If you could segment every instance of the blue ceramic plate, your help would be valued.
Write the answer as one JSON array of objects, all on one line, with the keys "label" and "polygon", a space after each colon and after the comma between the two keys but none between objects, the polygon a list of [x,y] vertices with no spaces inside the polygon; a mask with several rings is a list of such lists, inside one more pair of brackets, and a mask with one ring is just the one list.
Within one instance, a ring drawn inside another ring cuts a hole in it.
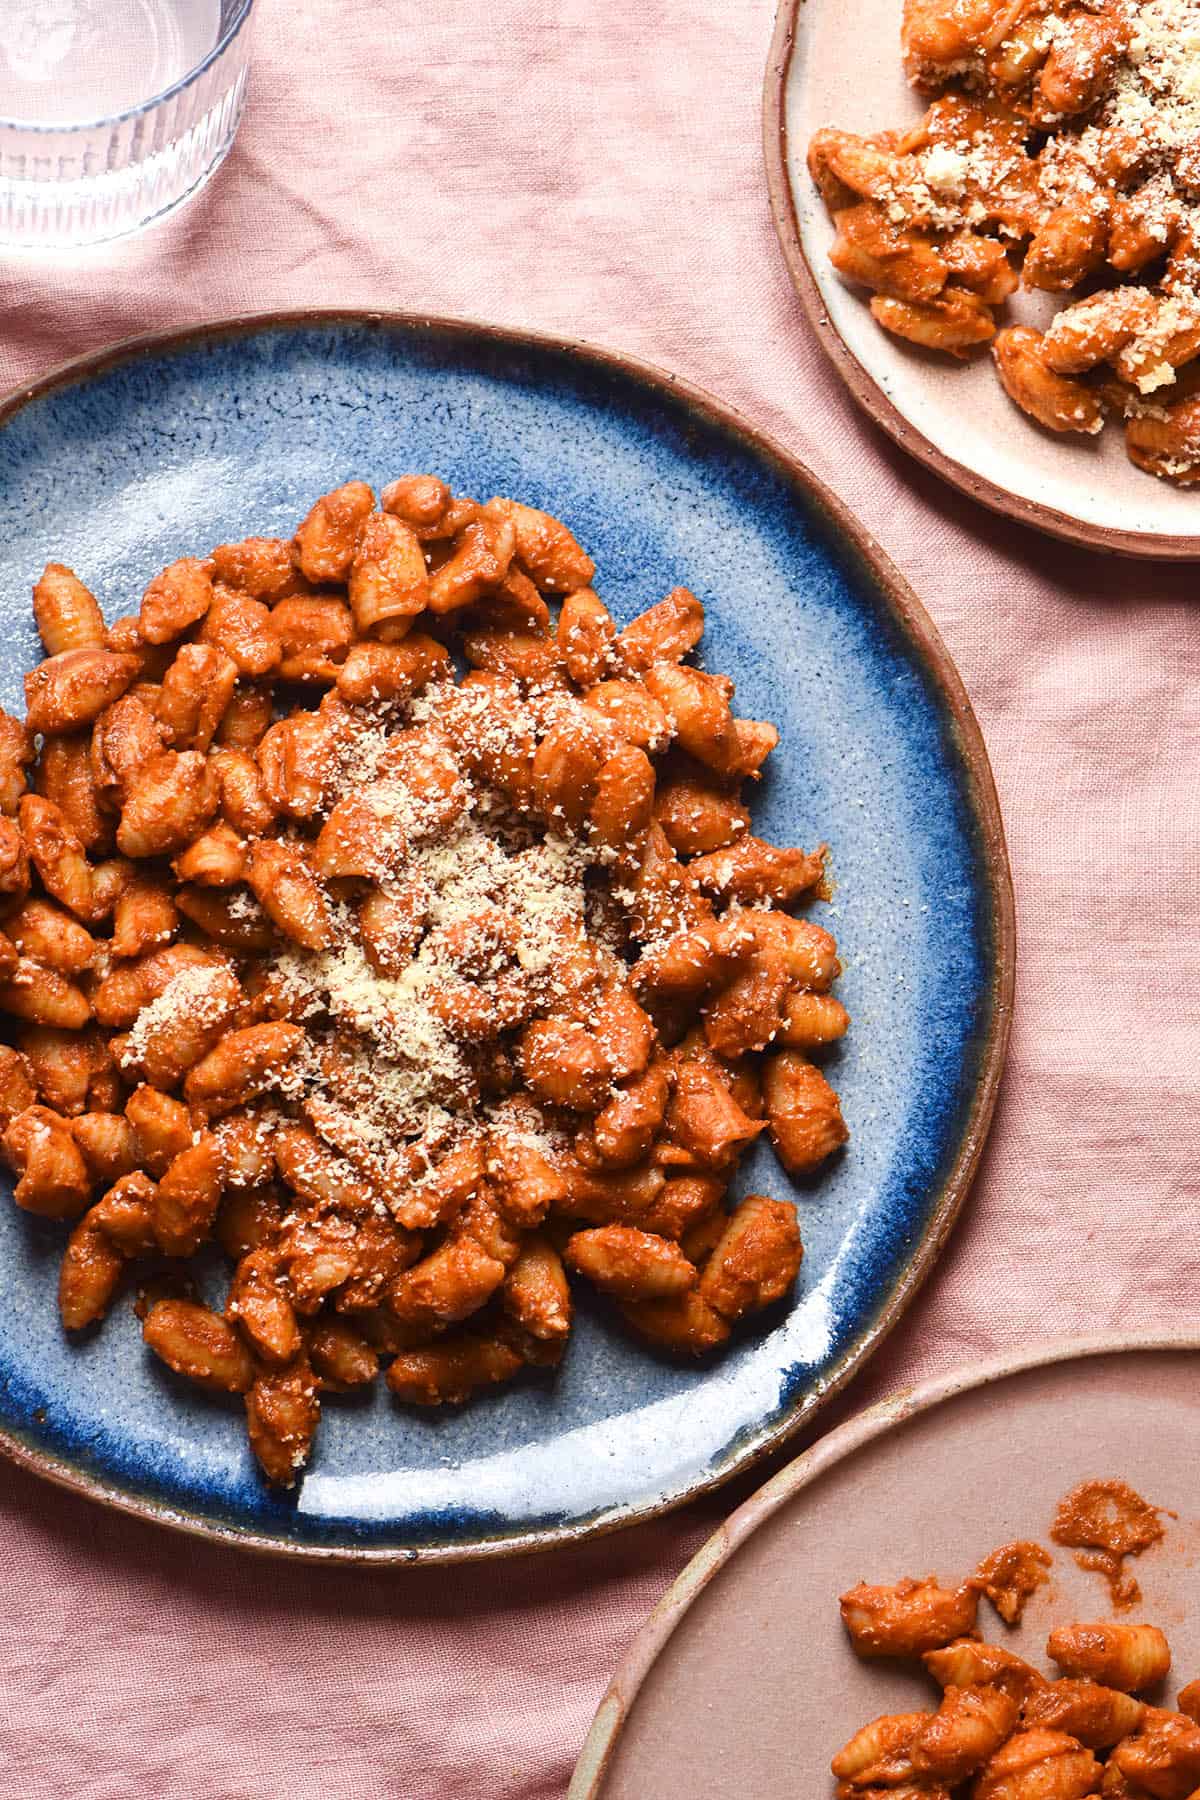
[{"label": "blue ceramic plate", "polygon": [[[268,1493],[247,1449],[240,1405],[199,1396],[151,1358],[125,1302],[93,1338],[69,1344],[58,1326],[54,1293],[62,1231],[0,1207],[0,1433],[9,1453],[49,1477],[143,1516],[263,1549],[338,1558],[470,1557],[533,1548],[646,1517],[715,1485],[785,1438],[864,1361],[928,1272],[962,1202],[990,1117],[1005,1049],[1013,972],[1012,898],[997,805],[984,748],[957,675],[919,603],[843,509],[806,471],[711,401],[648,369],[590,350],[469,325],[403,319],[313,315],[241,321],[123,347],[65,370],[0,407],[0,700],[20,710],[22,673],[39,655],[30,616],[30,584],[49,557],[74,565],[114,616],[136,609],[145,581],[170,558],[253,532],[288,534],[315,495],[354,475],[379,485],[403,471],[433,469],[470,494],[510,493],[564,516],[597,560],[603,596],[621,621],[683,582],[707,607],[706,659],[737,679],[739,711],[776,721],[783,733],[756,811],[757,828],[782,843],[832,843],[836,897],[815,911],[839,936],[853,1028],[832,1072],[853,1134],[848,1153],[822,1180],[797,1188],[807,1254],[795,1299],[765,1317],[712,1366],[675,1366],[623,1337],[586,1295],[563,1367],[459,1409],[423,1414],[397,1408],[385,1394],[327,1403],[311,1468],[293,1496]],[[742,1185],[786,1194],[788,1181],[764,1148],[742,1169]]]}]

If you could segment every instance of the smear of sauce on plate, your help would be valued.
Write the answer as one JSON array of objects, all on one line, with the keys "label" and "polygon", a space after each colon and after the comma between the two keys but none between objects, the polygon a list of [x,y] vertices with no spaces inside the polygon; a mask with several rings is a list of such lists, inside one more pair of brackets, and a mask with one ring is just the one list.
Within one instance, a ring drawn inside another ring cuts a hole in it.
[{"label": "smear of sauce on plate", "polygon": [[1141,1600],[1141,1589],[1135,1578],[1124,1570],[1125,1558],[1138,1555],[1165,1536],[1159,1513],[1165,1510],[1151,1505],[1126,1483],[1119,1480],[1094,1480],[1081,1483],[1060,1501],[1050,1534],[1055,1543],[1077,1550],[1075,1560],[1080,1567],[1101,1573],[1108,1581],[1112,1603],[1116,1609],[1127,1609]]}]

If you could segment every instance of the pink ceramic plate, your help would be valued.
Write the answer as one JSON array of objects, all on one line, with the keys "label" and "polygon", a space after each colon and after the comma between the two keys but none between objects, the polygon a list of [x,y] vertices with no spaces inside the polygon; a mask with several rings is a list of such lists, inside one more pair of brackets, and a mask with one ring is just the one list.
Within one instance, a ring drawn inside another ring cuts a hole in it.
[{"label": "pink ceramic plate", "polygon": [[[905,344],[881,331],[868,312],[866,291],[843,284],[827,260],[833,227],[804,166],[809,137],[823,125],[866,134],[916,120],[925,104],[904,82],[899,47],[901,0],[857,0],[850,17],[843,0],[780,0],[764,93],[765,156],[773,215],[792,279],[825,347],[858,401],[902,446],[944,478],[990,507],[1062,537],[1127,554],[1185,559],[1200,558],[1200,489],[1179,489],[1141,473],[1128,462],[1120,428],[1111,424],[1100,439],[1063,438],[1037,427],[1007,400],[986,354],[965,366]],[[1017,294],[1005,310],[1006,320],[1043,326],[1062,303],[1061,295]]]},{"label": "pink ceramic plate", "polygon": [[[964,1369],[887,1400],[829,1434],[738,1509],[696,1556],[652,1614],[607,1691],[574,1774],[568,1800],[670,1800],[701,1794],[709,1800],[826,1800],[833,1792],[828,1759],[859,1725],[885,1712],[933,1705],[936,1691],[920,1674],[857,1661],[841,1627],[836,1596],[860,1579],[888,1581],[906,1574],[961,1578],[989,1550],[1020,1535],[1045,1541],[1058,1498],[1082,1479],[1122,1476],[1154,1503],[1177,1511],[1164,1541],[1131,1565],[1144,1591],[1138,1615],[1162,1625],[1171,1641],[1176,1666],[1167,1693],[1200,1674],[1200,1508],[1195,1479],[1200,1423],[1195,1401],[1197,1333],[1157,1338],[1112,1337],[1045,1344]],[[1031,1602],[1021,1629],[1009,1632],[984,1603],[979,1618],[984,1634],[1047,1668],[1041,1649],[1053,1622],[1110,1617],[1107,1589],[1099,1576],[1079,1571],[1068,1551],[1056,1550],[1051,1583]]]}]

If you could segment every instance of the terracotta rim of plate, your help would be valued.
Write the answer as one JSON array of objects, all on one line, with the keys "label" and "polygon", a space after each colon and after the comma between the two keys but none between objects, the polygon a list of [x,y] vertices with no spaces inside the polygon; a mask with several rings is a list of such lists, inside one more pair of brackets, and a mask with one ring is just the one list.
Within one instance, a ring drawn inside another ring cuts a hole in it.
[{"label": "terracotta rim of plate", "polygon": [[958,490],[991,509],[1058,538],[1092,548],[1137,558],[1183,561],[1200,560],[1200,534],[1141,533],[1091,524],[1006,489],[949,457],[903,415],[845,341],[828,313],[801,237],[789,167],[786,110],[787,81],[804,0],[780,0],[766,71],[763,98],[763,140],[769,203],[789,274],[819,341],[860,406],[908,453]]},{"label": "terracotta rim of plate", "polygon": [[892,562],[839,498],[800,461],[707,392],[649,363],[578,340],[459,319],[383,310],[308,308],[254,313],[133,337],[73,359],[0,399],[0,428],[29,403],[140,358],[291,327],[365,327],[457,342],[479,340],[519,351],[559,354],[603,374],[606,370],[634,380],[736,437],[811,500],[887,597],[902,633],[932,676],[946,706],[955,744],[965,768],[988,881],[992,931],[991,1019],[977,1083],[952,1167],[921,1242],[876,1315],[830,1372],[772,1425],[747,1434],[731,1452],[686,1490],[657,1501],[608,1510],[602,1517],[477,1539],[469,1544],[351,1545],[292,1542],[125,1490],[0,1427],[0,1455],[61,1487],[133,1516],[212,1541],[291,1560],[348,1564],[454,1563],[520,1555],[582,1542],[664,1515],[703,1496],[776,1451],[849,1382],[899,1321],[944,1248],[970,1187],[995,1109],[1010,1033],[1015,979],[1016,933],[1013,885],[998,797],[983,737],[960,676],[927,611]]},{"label": "terracotta rim of plate", "polygon": [[642,1684],[683,1617],[720,1569],[760,1526],[830,1469],[876,1439],[925,1412],[968,1391],[1039,1368],[1108,1354],[1200,1351],[1200,1335],[1194,1329],[1145,1335],[1134,1333],[1055,1338],[960,1367],[888,1397],[838,1427],[789,1464],[731,1514],[698,1551],[654,1607],[618,1667],[599,1705],[574,1770],[566,1800],[602,1800],[603,1785],[613,1754]]}]

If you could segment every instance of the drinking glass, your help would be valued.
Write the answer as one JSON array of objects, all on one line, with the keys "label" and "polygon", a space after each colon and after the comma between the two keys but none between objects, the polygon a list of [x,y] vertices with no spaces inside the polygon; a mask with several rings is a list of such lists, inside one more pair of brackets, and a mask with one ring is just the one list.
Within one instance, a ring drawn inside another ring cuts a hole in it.
[{"label": "drinking glass", "polygon": [[78,246],[124,235],[164,217],[198,191],[225,158],[236,132],[244,104],[253,0],[0,0],[0,243],[30,246]]}]

